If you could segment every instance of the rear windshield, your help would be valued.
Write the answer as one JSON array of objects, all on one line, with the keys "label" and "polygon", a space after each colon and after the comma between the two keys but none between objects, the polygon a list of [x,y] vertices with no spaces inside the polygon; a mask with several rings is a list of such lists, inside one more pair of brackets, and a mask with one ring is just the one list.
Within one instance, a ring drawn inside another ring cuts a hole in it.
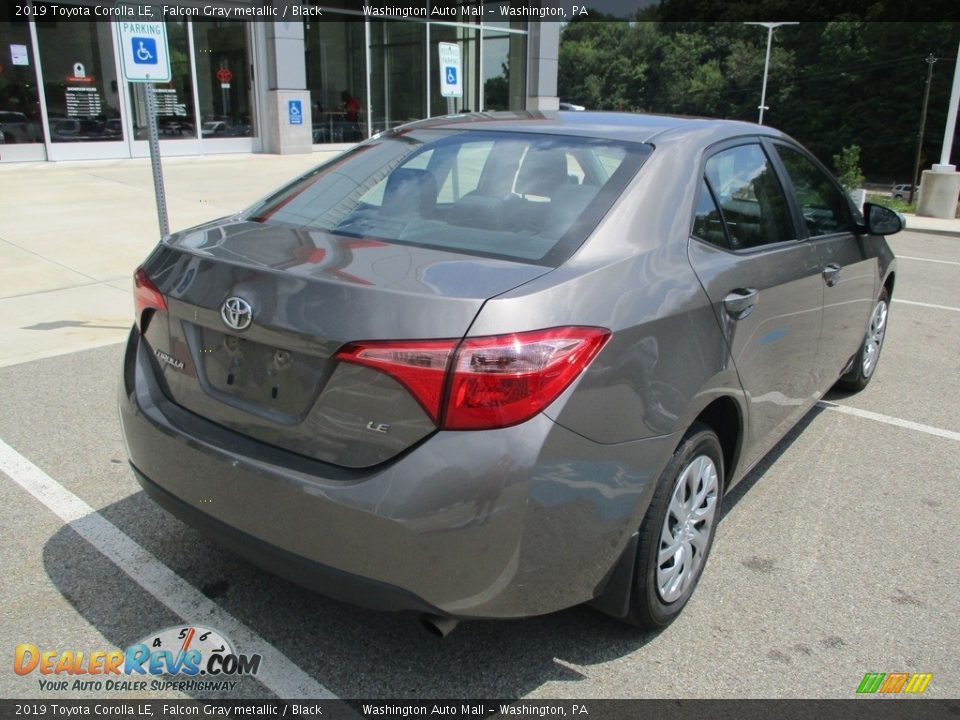
[{"label": "rear windshield", "polygon": [[331,163],[322,166],[283,189],[246,213],[247,220],[343,235],[556,266],[581,245],[649,155],[651,146],[586,138],[502,132],[417,130],[391,134],[358,147]]}]

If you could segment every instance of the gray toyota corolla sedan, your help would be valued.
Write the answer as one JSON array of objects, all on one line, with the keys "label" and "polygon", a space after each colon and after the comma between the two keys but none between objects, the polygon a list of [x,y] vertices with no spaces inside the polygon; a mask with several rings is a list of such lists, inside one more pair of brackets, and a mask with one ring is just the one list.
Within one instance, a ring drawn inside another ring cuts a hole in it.
[{"label": "gray toyota corolla sedan", "polygon": [[120,412],[131,463],[143,487],[159,504],[250,560],[322,593],[367,607],[419,612],[441,633],[465,618],[504,618],[547,613],[586,602],[644,628],[662,628],[676,617],[692,594],[709,555],[724,496],[835,383],[851,391],[865,387],[877,367],[894,280],[894,258],[883,236],[903,226],[895,212],[867,204],[862,217],[832,176],[805,149],[774,129],[738,122],[578,112],[477,114],[420,121],[377,136],[296,180],[245,212],[164,238],[135,274],[136,320],[124,359]]}]

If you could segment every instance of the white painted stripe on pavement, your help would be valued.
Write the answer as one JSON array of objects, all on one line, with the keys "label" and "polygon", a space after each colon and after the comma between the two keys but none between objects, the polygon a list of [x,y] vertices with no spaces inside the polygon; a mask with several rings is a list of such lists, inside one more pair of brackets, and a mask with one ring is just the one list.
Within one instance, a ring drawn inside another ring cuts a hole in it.
[{"label": "white painted stripe on pavement", "polygon": [[892,302],[899,304],[903,304],[937,309],[960,312],[960,308],[956,307],[934,304],[905,300],[894,298]]},{"label": "white painted stripe on pavement", "polygon": [[913,256],[896,255],[896,259],[902,259],[906,260],[919,261],[949,265],[960,266],[960,262],[926,258],[915,257]]},{"label": "white painted stripe on pavement", "polygon": [[960,432],[940,428],[869,411],[825,401],[819,401],[819,405],[831,410],[850,415],[872,420],[890,425],[912,430],[960,442]]},{"label": "white painted stripe on pavement", "polygon": [[308,675],[284,655],[252,630],[209,599],[84,502],[7,444],[0,439],[0,469],[61,519],[159,601],[186,622],[210,626],[222,632],[247,653],[258,653],[264,658],[256,679],[281,699],[313,698],[322,699],[336,699],[335,695]]}]

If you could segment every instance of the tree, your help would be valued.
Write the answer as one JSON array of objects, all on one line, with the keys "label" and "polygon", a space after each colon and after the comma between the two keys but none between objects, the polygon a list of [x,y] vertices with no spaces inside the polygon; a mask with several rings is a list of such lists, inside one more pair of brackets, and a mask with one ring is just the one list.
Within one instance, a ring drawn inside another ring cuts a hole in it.
[{"label": "tree", "polygon": [[834,168],[838,178],[843,186],[848,192],[863,187],[864,177],[860,167],[860,148],[857,144],[842,148],[839,154],[833,156]]},{"label": "tree", "polygon": [[[875,182],[894,183],[911,176],[927,67],[924,60],[930,52],[944,60],[934,69],[923,153],[932,159],[938,155],[949,104],[953,64],[960,35],[959,22],[875,22],[884,18],[882,3],[867,0],[871,13],[849,13],[849,20],[804,22],[775,32],[771,55],[764,122],[788,134],[825,160],[856,144],[860,149],[858,168]],[[738,21],[755,18],[759,10],[750,11],[746,0],[662,0],[654,9],[642,12],[634,22],[595,22],[573,21],[563,28],[560,45],[558,87],[560,98],[595,109],[635,110],[756,121],[763,72],[767,34]],[[733,22],[685,22],[683,17],[711,17],[714,10]],[[756,0],[770,11],[768,17],[779,17],[772,6],[782,0]],[[824,0],[811,0],[807,8],[813,18]],[[960,147],[960,125],[955,145]]]}]

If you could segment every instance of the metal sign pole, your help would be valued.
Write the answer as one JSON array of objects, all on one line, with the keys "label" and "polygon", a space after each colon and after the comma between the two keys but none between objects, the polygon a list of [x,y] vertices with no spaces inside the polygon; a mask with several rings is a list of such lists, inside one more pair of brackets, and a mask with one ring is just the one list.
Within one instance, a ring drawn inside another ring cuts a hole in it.
[{"label": "metal sign pole", "polygon": [[146,94],[146,101],[148,120],[148,128],[150,155],[155,189],[157,209],[161,236],[169,235],[169,225],[160,157],[159,137],[158,128],[156,101],[153,83],[148,82],[144,84]]}]

